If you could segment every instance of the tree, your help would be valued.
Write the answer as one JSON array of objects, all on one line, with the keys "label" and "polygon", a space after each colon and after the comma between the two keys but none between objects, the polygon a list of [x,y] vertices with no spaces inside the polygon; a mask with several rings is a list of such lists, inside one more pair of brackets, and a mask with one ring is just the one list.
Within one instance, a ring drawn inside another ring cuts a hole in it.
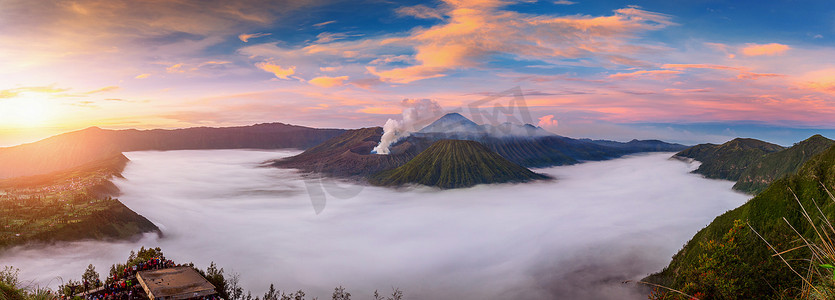
[{"label": "tree", "polygon": [[80,282],[76,281],[74,281],[70,279],[65,283],[59,286],[59,294],[64,295],[69,297],[67,298],[72,298],[72,296],[82,291],[83,288]]},{"label": "tree", "polygon": [[264,300],[278,300],[278,294],[274,286],[274,284],[271,284],[267,293],[264,294],[263,299]]},{"label": "tree", "polygon": [[394,288],[391,297],[389,297],[381,296],[377,290],[374,291],[374,300],[402,300],[403,296],[403,292],[398,289],[399,288]]},{"label": "tree", "polygon": [[0,272],[0,283],[3,283],[13,287],[18,286],[19,282],[18,278],[19,270],[11,266],[5,266]]},{"label": "tree", "polygon": [[82,276],[82,281],[85,282],[89,283],[90,286],[94,287],[98,287],[97,283],[100,279],[100,277],[99,273],[95,270],[95,266],[91,265],[90,263]]},{"label": "tree", "polygon": [[336,288],[335,288],[333,293],[332,296],[332,300],[350,300],[350,298],[351,294],[345,291],[345,287],[340,286]]},{"label": "tree", "polygon": [[240,274],[232,272],[230,275],[228,280],[226,280],[226,292],[229,296],[228,300],[244,300],[243,289],[239,284],[240,280]]},{"label": "tree", "polygon": [[19,270],[9,266],[7,266],[0,270],[0,299],[17,300],[23,300],[23,290],[18,288],[19,283],[18,276]]},{"label": "tree", "polygon": [[224,268],[218,268],[214,262],[211,262],[204,275],[207,280],[215,286],[219,296],[224,299],[230,299],[228,291],[227,283],[224,277]]}]

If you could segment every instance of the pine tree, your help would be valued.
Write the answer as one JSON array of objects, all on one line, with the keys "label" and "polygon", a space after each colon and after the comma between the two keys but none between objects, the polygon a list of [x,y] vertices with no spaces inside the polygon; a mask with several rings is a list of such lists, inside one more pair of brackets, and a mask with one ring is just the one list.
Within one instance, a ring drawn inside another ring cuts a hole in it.
[{"label": "pine tree", "polygon": [[95,266],[91,265],[90,263],[82,276],[82,280],[83,282],[87,282],[91,287],[97,287],[97,281],[100,280],[100,276],[98,272],[95,270]]},{"label": "pine tree", "polygon": [[336,288],[335,288],[332,296],[332,300],[350,300],[350,298],[351,294],[346,292],[344,287],[340,286]]}]

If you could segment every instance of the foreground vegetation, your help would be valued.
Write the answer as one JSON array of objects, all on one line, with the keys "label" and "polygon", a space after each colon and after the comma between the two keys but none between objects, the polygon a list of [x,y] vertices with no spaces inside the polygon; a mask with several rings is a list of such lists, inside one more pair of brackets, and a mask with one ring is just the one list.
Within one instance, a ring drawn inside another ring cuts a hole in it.
[{"label": "foreground vegetation", "polygon": [[[821,234],[820,228],[832,229],[827,221],[835,219],[835,203],[828,192],[835,186],[835,146],[809,159],[794,175],[777,180],[761,193],[743,205],[718,217],[709,225],[696,234],[673,259],[669,266],[659,273],[651,276],[645,280],[678,290],[700,299],[778,299],[805,298],[817,295],[835,295],[824,293],[810,293],[810,286],[819,286],[818,291],[827,291],[832,284],[832,271],[835,261],[822,262],[823,257],[810,244],[821,245],[821,249],[831,249],[833,244],[830,238],[835,236]],[[675,293],[663,293],[662,299],[684,297]],[[807,278],[808,274],[828,274],[817,278]],[[823,271],[819,265],[829,265]]]},{"label": "foreground vegetation", "polygon": [[[47,288],[24,286],[18,277],[19,270],[9,266],[0,269],[0,300],[42,300],[62,298],[76,299],[81,300],[80,293],[105,285],[112,284],[129,276],[122,270],[129,270],[136,266],[141,266],[154,261],[171,262],[165,258],[163,251],[159,248],[142,248],[135,252],[133,250],[124,264],[119,263],[111,265],[108,276],[103,279],[93,265],[89,265],[78,280],[70,279],[55,291]],[[219,298],[230,300],[304,300],[306,296],[305,291],[299,290],[290,292],[277,290],[273,283],[263,296],[253,296],[251,290],[245,293],[239,282],[239,275],[235,273],[227,273],[212,262],[205,270],[199,269],[192,263],[182,264],[193,268],[215,287]],[[374,291],[373,300],[401,300],[404,296],[403,292],[395,288],[390,295],[381,295],[378,291]],[[350,300],[352,296],[343,286],[334,288],[331,299],[336,300]]]},{"label": "foreground vegetation", "polygon": [[158,231],[157,227],[145,218],[135,213],[112,196],[118,195],[118,188],[110,181],[115,177],[119,176],[128,159],[120,154],[105,160],[89,164],[63,172],[44,175],[4,180],[0,181],[0,249],[31,242],[42,242],[65,241],[85,239],[126,239],[144,232]]}]

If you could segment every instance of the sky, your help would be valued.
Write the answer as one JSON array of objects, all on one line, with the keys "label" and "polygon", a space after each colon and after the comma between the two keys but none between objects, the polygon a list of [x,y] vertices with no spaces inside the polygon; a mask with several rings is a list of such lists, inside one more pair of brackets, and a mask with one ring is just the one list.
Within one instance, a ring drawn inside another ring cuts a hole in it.
[{"label": "sky", "polygon": [[581,1],[553,0],[339,1],[317,0],[260,1],[156,1],[100,0],[56,1],[0,0],[0,146],[32,141],[61,132],[95,126],[106,128],[178,128],[198,126],[228,126],[278,122],[317,127],[357,128],[383,125],[416,99],[431,99],[450,111],[518,86],[534,122],[546,129],[566,136],[616,139],[657,138],[688,143],[721,142],[742,134],[788,145],[816,132],[835,133],[835,22],[835,4],[830,1]]}]

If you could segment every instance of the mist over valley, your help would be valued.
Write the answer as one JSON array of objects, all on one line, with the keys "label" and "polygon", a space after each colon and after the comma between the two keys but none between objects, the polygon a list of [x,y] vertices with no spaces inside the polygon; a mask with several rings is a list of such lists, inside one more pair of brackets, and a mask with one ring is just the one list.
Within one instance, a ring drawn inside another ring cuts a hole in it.
[{"label": "mist over valley", "polygon": [[[673,153],[640,154],[612,160],[533,170],[551,176],[556,180],[514,184],[492,184],[452,190],[413,186],[396,189],[369,186],[353,181],[333,181],[287,169],[264,167],[263,162],[300,153],[295,150],[185,150],[165,151],[125,152],[130,161],[123,173],[124,179],[115,179],[123,203],[158,226],[165,235],[148,234],[134,242],[81,241],[38,248],[15,247],[2,254],[0,264],[20,267],[22,279],[56,287],[62,278],[72,278],[90,262],[102,271],[124,258],[127,253],[142,246],[161,246],[168,257],[206,267],[212,260],[229,271],[240,273],[243,287],[259,294],[273,282],[281,290],[305,289],[309,296],[327,297],[335,286],[346,286],[356,297],[367,298],[374,289],[384,292],[393,287],[403,290],[410,299],[644,299],[647,291],[621,281],[639,279],[666,266],[673,254],[696,232],[720,214],[745,202],[749,196],[731,190],[732,182],[706,179],[690,172],[699,164],[668,159]],[[351,197],[328,194],[325,209],[316,215],[308,189],[324,183],[359,193]]]}]

